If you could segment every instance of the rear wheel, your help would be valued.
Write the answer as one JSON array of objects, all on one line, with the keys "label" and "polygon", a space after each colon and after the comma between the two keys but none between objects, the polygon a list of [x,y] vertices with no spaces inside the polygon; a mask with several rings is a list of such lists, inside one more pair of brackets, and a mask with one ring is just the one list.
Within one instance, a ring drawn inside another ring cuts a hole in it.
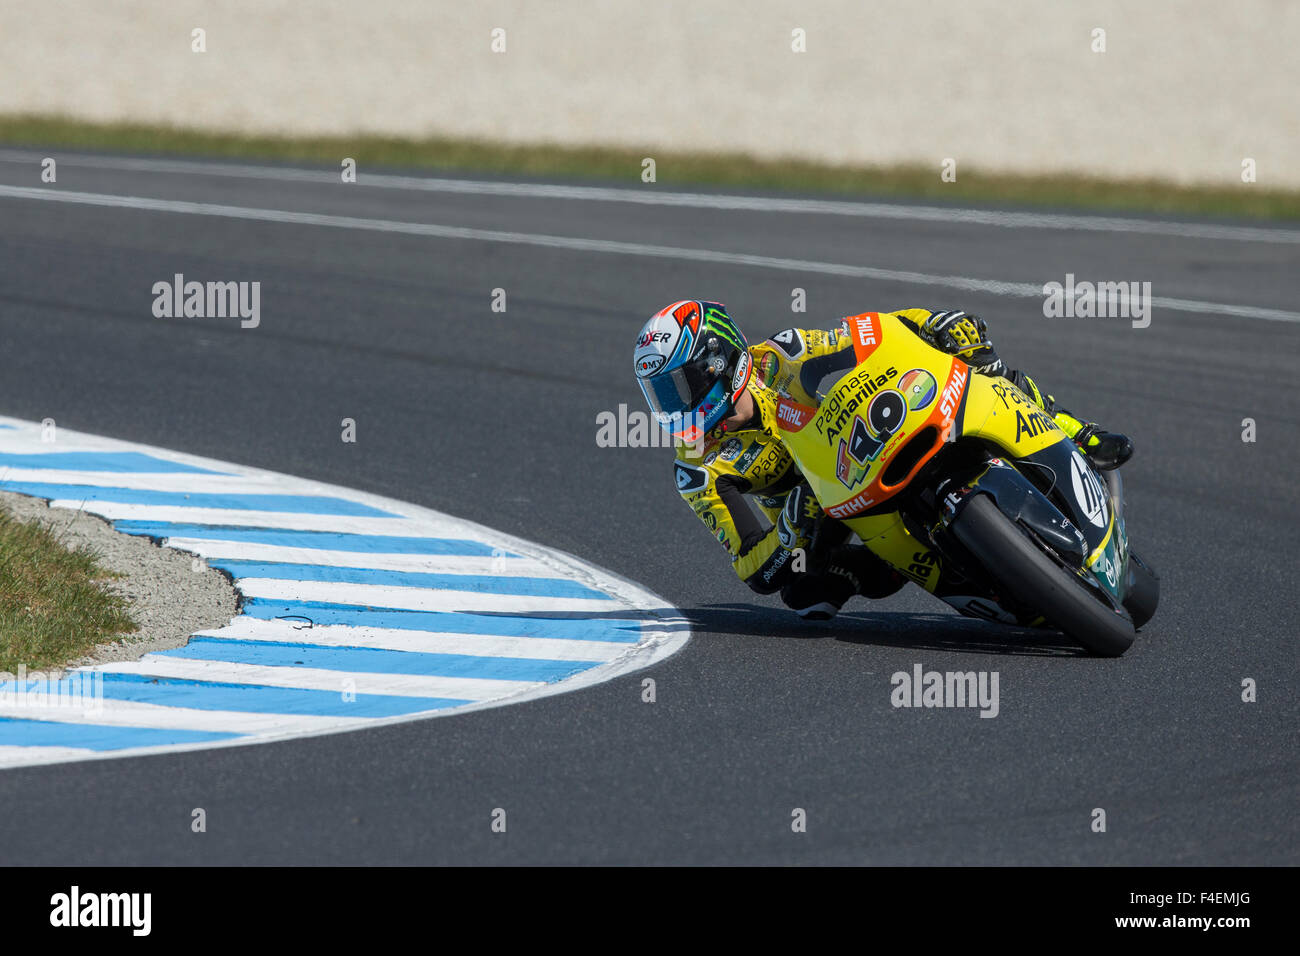
[{"label": "rear wheel", "polygon": [[1120,656],[1131,644],[1135,638],[1134,627],[1127,618],[1105,606],[1068,572],[1060,567],[1013,522],[1004,515],[987,495],[979,494],[970,499],[950,530],[1010,597],[1042,614],[1049,622],[1093,653],[1104,656]]}]

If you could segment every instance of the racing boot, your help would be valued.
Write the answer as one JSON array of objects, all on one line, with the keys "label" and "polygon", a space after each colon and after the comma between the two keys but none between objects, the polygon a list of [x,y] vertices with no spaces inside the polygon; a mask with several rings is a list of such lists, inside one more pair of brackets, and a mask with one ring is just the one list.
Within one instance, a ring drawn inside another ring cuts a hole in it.
[{"label": "racing boot", "polygon": [[783,602],[805,620],[827,621],[833,619],[849,599],[857,593],[859,581],[848,569],[828,567],[821,572],[802,574],[780,591]]},{"label": "racing boot", "polygon": [[838,547],[831,552],[829,566],[841,568],[852,574],[857,583],[856,594],[872,599],[882,599],[893,595],[907,583],[907,579],[880,558],[865,545],[857,544]]},{"label": "racing boot", "polygon": [[1054,421],[1085,453],[1094,466],[1101,470],[1111,470],[1119,467],[1130,459],[1134,450],[1134,442],[1126,435],[1104,431],[1095,423],[1083,423],[1065,411],[1059,410],[1053,416]]},{"label": "racing boot", "polygon": [[1112,470],[1122,465],[1130,459],[1134,451],[1134,443],[1129,437],[1122,434],[1103,431],[1097,423],[1086,423],[1072,416],[1068,411],[1056,407],[1054,397],[1043,393],[1029,376],[1020,371],[1015,371],[1008,378],[1039,407],[1053,417],[1055,424],[1083,450],[1095,467],[1101,470]]},{"label": "racing boot", "polygon": [[851,596],[860,595],[875,599],[887,597],[901,589],[907,580],[863,545],[852,545],[835,548],[821,570],[799,576],[781,591],[782,600],[803,618],[809,620],[832,620]]}]

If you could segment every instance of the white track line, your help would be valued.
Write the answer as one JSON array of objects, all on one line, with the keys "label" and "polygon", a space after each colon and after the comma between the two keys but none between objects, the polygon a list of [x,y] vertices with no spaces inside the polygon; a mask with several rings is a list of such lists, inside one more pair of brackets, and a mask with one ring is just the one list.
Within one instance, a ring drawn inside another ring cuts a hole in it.
[{"label": "white track line", "polygon": [[559,572],[531,559],[519,557],[502,557],[413,554],[388,554],[289,547],[260,543],[177,537],[168,537],[165,541],[167,547],[196,554],[206,559],[230,559],[345,567],[364,567],[369,569],[482,576],[501,575],[546,578],[562,577]]},{"label": "white track line", "polygon": [[496,636],[488,634],[440,633],[381,628],[334,625],[305,626],[290,620],[268,620],[240,617],[226,627],[201,631],[195,635],[257,641],[299,643],[339,647],[354,647],[428,653],[463,654],[545,660],[611,661],[626,653],[630,645],[618,642],[574,639]]},{"label": "white track line", "polygon": [[38,707],[0,704],[0,716],[29,720],[76,723],[90,723],[105,726],[159,728],[214,732],[258,734],[277,733],[297,729],[319,732],[347,727],[358,720],[368,720],[363,717],[331,717],[302,714],[282,714],[255,712],[204,710],[107,698],[97,702],[95,709],[89,711],[68,707]]},{"label": "white track line", "polygon": [[[24,187],[0,186],[0,197],[68,203],[104,207],[401,234],[433,238],[524,245],[570,251],[656,258],[829,275],[955,289],[968,292],[1025,298],[1044,298],[1043,286],[1031,283],[985,279],[808,260],[793,259],[638,243],[482,229],[171,200]],[[1152,297],[1152,306],[1165,310],[1197,312],[1276,321],[1300,322],[1300,312],[1175,298]]]},{"label": "white track line", "polygon": [[109,663],[97,668],[107,673],[123,673],[193,680],[329,691],[341,694],[346,690],[354,690],[357,695],[370,694],[421,697],[450,698],[478,701],[504,697],[543,686],[543,682],[460,677],[392,674],[226,662],[152,654],[135,661]]},{"label": "white track line", "polygon": [[[1300,231],[1295,230],[1089,215],[1002,211],[889,203],[784,198],[707,193],[662,191],[649,187],[622,188],[483,181],[435,177],[418,177],[362,172],[353,185],[381,189],[571,201],[590,201],[750,212],[827,215],[996,226],[1005,228],[1134,233],[1198,239],[1300,244]],[[338,171],[205,162],[65,154],[58,157],[61,166],[307,183],[338,187],[341,182]],[[37,164],[44,154],[0,150],[0,163]]]},{"label": "white track line", "polygon": [[91,749],[54,746],[36,746],[0,745],[0,768],[66,762],[88,759],[96,759],[102,755],[98,752]]},{"label": "white track line", "polygon": [[186,473],[128,472],[100,472],[11,467],[0,464],[0,482],[38,482],[195,493],[277,493],[278,487],[274,482],[264,478],[253,482],[238,475],[221,476]]},{"label": "white track line", "polygon": [[496,612],[525,615],[530,613],[583,612],[614,613],[621,609],[617,602],[606,599],[537,596],[382,585],[374,585],[321,581],[304,581],[249,577],[236,580],[237,588],[247,597],[291,601],[316,601],[350,605],[418,611]]},{"label": "white track line", "polygon": [[449,530],[453,526],[434,521],[415,523],[402,517],[380,518],[277,512],[121,503],[98,500],[54,499],[50,507],[84,511],[114,521],[125,520],[315,531],[337,532],[378,535],[433,537],[455,537]]}]

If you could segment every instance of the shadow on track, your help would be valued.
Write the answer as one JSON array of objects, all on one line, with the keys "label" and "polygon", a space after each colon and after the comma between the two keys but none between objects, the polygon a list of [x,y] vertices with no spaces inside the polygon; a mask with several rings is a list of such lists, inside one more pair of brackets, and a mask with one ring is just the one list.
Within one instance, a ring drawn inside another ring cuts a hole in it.
[{"label": "shadow on track", "polygon": [[831,622],[802,622],[790,611],[746,604],[717,604],[681,610],[695,630],[797,639],[834,639],[850,643],[912,649],[1021,656],[1086,657],[1087,652],[1058,632],[993,624],[953,615],[888,612],[872,613],[855,612],[841,613]]},{"label": "shadow on track", "polygon": [[[663,630],[679,631],[688,626],[695,631],[796,639],[833,639],[856,644],[913,649],[1021,656],[1089,657],[1083,649],[1056,631],[993,624],[956,615],[889,612],[842,612],[831,622],[803,622],[790,610],[757,605],[736,603],[706,605],[694,608],[667,608],[605,612],[531,612],[527,618],[553,620],[626,620],[639,626],[642,619],[660,617]],[[519,618],[519,614],[478,610],[473,613],[479,616]]]}]

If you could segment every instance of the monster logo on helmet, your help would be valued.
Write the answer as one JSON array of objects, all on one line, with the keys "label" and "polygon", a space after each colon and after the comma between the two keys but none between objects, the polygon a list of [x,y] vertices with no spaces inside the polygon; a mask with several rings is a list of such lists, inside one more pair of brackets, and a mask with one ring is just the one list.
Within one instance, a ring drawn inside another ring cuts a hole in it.
[{"label": "monster logo on helmet", "polygon": [[641,329],[634,352],[634,368],[648,405],[660,425],[681,441],[694,442],[714,427],[728,414],[748,383],[752,371],[745,338],[720,303],[697,300],[676,301],[653,316]]}]

